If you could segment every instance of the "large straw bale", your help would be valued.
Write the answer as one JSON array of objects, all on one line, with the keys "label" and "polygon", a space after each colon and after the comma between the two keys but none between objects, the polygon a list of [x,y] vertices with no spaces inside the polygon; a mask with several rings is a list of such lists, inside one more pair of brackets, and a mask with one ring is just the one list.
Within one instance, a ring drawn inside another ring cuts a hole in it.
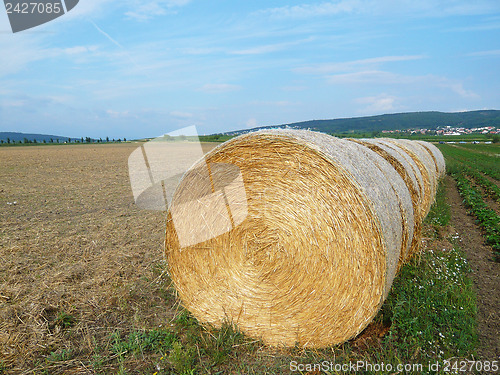
[{"label": "large straw bale", "polygon": [[[217,196],[216,180],[227,178],[224,168],[204,181],[196,166],[186,173],[176,193],[167,219],[166,252],[170,273],[183,304],[200,322],[219,326],[226,320],[233,322],[244,332],[271,345],[322,347],[343,342],[361,332],[374,317],[389,292],[401,253],[407,254],[413,235],[413,211],[412,198],[403,178],[385,159],[365,146],[319,133],[305,131],[267,130],[237,137],[219,146],[205,156],[209,167],[226,164],[237,166],[241,174],[246,196],[245,218],[236,223],[234,217],[241,217],[242,201],[232,205],[236,211],[226,232],[199,243],[183,246],[177,237],[179,223],[174,223],[171,212],[182,211],[188,229],[193,218],[189,213],[191,208],[195,213],[199,204],[208,193]],[[203,217],[205,221],[217,221],[233,209],[230,199],[226,205],[214,204],[209,206],[210,217]]]}]

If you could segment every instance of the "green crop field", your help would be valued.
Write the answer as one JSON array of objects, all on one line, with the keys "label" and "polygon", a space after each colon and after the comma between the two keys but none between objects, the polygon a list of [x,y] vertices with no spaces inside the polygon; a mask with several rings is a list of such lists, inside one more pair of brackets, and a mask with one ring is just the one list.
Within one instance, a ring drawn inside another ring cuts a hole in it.
[{"label": "green crop field", "polygon": [[482,229],[485,240],[492,248],[495,253],[496,261],[500,260],[500,219],[498,207],[500,200],[500,189],[499,185],[500,173],[500,145],[493,144],[489,145],[446,145],[439,145],[447,160],[448,173],[455,179],[460,194],[466,206],[474,216]]}]

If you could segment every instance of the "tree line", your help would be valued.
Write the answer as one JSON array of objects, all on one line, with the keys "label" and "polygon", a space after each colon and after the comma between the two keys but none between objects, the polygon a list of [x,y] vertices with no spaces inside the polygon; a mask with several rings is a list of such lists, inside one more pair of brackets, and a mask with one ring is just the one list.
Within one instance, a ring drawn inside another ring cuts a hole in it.
[{"label": "tree line", "polygon": [[23,140],[16,140],[8,138],[4,139],[0,139],[0,144],[56,144],[79,143],[83,144],[96,143],[119,143],[128,141],[126,138],[118,138],[118,139],[106,137],[105,139],[99,138],[98,140],[90,137],[72,138],[63,139],[65,138],[54,138],[38,140],[36,139],[29,139],[25,137]]}]

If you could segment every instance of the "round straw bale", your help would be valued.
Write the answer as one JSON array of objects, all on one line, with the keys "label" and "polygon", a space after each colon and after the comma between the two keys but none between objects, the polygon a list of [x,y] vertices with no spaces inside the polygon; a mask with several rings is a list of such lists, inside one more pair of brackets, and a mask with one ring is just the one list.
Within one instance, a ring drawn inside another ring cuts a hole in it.
[{"label": "round straw bale", "polygon": [[[403,180],[410,194],[413,214],[414,214],[414,225],[412,229],[412,236],[410,236],[410,244],[409,249],[402,249],[398,269],[412,255],[418,251],[420,240],[421,224],[425,216],[420,200],[421,193],[419,184],[411,165],[404,157],[393,148],[386,144],[375,139],[350,139],[349,140],[362,144],[382,157],[393,167]],[[398,192],[398,197],[402,194]]]},{"label": "round straw bale", "polygon": [[380,138],[368,140],[378,145],[383,145],[389,150],[394,151],[401,159],[398,158],[401,162],[406,161],[405,167],[409,166],[411,168],[407,169],[409,175],[414,177],[418,185],[419,199],[417,205],[418,209],[414,211],[415,218],[414,234],[412,243],[409,252],[409,257],[418,252],[420,247],[422,224],[428,211],[427,207],[430,206],[431,196],[430,185],[428,179],[423,176],[427,176],[425,167],[415,154],[407,149],[385,139]]},{"label": "round straw bale", "polygon": [[407,170],[412,179],[412,181],[416,180],[417,183],[420,200],[422,200],[425,194],[423,177],[419,167],[412,157],[402,148],[393,143],[383,139],[378,138],[370,140],[371,141],[378,145],[383,145],[389,149],[393,151],[406,162],[405,167],[407,166],[411,167]]},{"label": "round straw bale", "polygon": [[433,144],[428,142],[422,141],[414,141],[421,145],[428,151],[431,156],[432,157],[437,169],[438,173],[438,179],[443,178],[446,172],[446,166],[444,157],[439,149]]},{"label": "round straw bale", "polygon": [[404,139],[395,139],[396,143],[400,143],[409,149],[418,156],[424,165],[429,174],[431,189],[432,201],[434,200],[434,196],[436,192],[437,188],[438,175],[439,175],[437,167],[429,151],[421,144],[417,142]]},{"label": "round straw bale", "polygon": [[[323,347],[343,342],[360,333],[375,316],[388,293],[395,274],[399,257],[403,243],[403,226],[412,227],[411,198],[396,195],[406,189],[404,182],[387,161],[366,147],[320,133],[282,130],[255,132],[235,138],[219,146],[207,154],[205,159],[209,167],[218,164],[230,164],[238,167],[242,177],[247,203],[245,219],[231,224],[226,232],[198,243],[182,246],[177,234],[179,225],[173,218],[178,202],[182,202],[183,218],[188,226],[194,215],[189,215],[191,205],[197,205],[205,193],[217,194],[214,175],[208,183],[200,183],[199,173],[194,172],[201,162],[185,174],[175,194],[167,219],[166,242],[165,250],[170,274],[183,305],[201,322],[218,327],[225,321],[234,323],[249,336],[261,338],[266,344],[309,347]],[[230,200],[224,207],[211,205],[207,222],[232,210]]]},{"label": "round straw bale", "polygon": [[418,167],[423,180],[423,190],[424,192],[422,201],[423,209],[426,216],[429,211],[435,197],[437,175],[436,168],[431,158],[426,150],[420,145],[408,140],[388,138],[384,140],[400,148],[412,158],[414,162]]}]

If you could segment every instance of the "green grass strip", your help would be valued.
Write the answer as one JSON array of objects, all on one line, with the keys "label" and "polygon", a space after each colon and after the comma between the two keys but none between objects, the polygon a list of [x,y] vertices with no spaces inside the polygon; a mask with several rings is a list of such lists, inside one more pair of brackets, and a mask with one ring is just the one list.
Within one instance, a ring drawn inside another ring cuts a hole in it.
[{"label": "green grass strip", "polygon": [[469,276],[470,268],[465,258],[459,250],[443,251],[437,249],[422,253],[421,257],[404,266],[399,277],[395,281],[386,308],[392,311],[392,324],[389,334],[384,341],[386,347],[392,347],[396,352],[399,358],[404,361],[416,356],[420,357],[420,361],[458,356],[465,357],[474,353],[476,338],[475,320],[477,311],[476,303],[471,280]]}]

